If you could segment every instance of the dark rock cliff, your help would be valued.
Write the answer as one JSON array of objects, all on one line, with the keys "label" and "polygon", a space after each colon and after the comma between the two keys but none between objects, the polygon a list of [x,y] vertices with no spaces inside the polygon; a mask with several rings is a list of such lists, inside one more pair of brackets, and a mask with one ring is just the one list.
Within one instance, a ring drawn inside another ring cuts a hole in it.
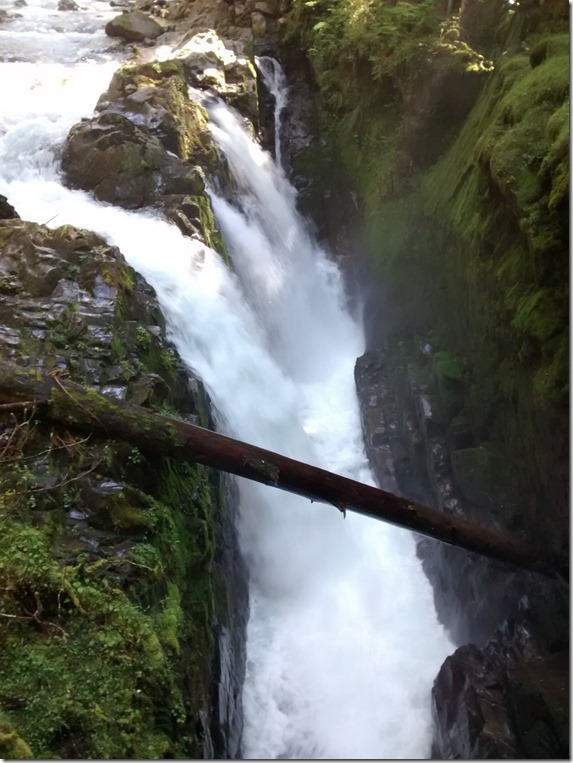
[{"label": "dark rock cliff", "polygon": [[[436,680],[432,698],[435,727],[434,753],[437,758],[562,758],[568,756],[568,594],[564,582],[554,582],[504,566],[426,538],[418,538],[418,553],[433,587],[438,617],[448,628],[455,643],[466,644],[446,660]],[[380,484],[407,497],[499,527],[494,515],[485,515],[468,497],[480,501],[484,484],[474,468],[455,472],[452,466],[452,450],[439,423],[433,420],[430,400],[435,392],[422,352],[413,353],[402,346],[386,352],[370,352],[358,359],[355,372],[368,456]]]},{"label": "dark rock cliff", "polygon": [[[229,672],[229,656],[217,656],[214,623],[241,633],[247,609],[245,574],[236,550],[232,509],[219,476],[206,469],[153,458],[121,442],[92,437],[78,438],[64,428],[37,420],[33,408],[2,412],[0,441],[2,464],[0,480],[2,537],[2,612],[12,620],[2,629],[0,700],[6,756],[16,755],[15,743],[27,745],[34,757],[129,757],[212,756],[228,747],[226,739],[212,740],[219,714],[210,694],[222,677],[223,690],[237,695],[241,684],[241,652],[235,645],[238,672]],[[1,225],[0,355],[27,367],[47,369],[56,376],[68,376],[110,395],[208,425],[208,400],[199,383],[189,375],[165,337],[165,326],[153,290],[126,264],[120,252],[95,234],[66,226],[54,229],[10,218]],[[215,584],[225,563],[226,591]],[[236,738],[237,718],[226,723]]]},{"label": "dark rock cliff", "polygon": [[[325,180],[338,176],[337,189],[351,188],[352,203],[333,204],[330,220],[351,245],[342,245],[356,306],[364,316],[368,353],[357,361],[356,376],[369,458],[382,485],[447,512],[457,512],[557,551],[568,546],[567,258],[568,130],[562,117],[568,110],[565,4],[530,4],[513,10],[498,2],[364,4],[352,15],[346,3],[305,3],[294,0],[285,24],[284,55],[313,97],[308,138],[294,153],[295,171]],[[461,647],[444,665],[433,689],[436,758],[565,757],[568,753],[568,587],[565,580],[550,581],[509,569],[421,537],[417,549],[434,588],[437,614]],[[299,185],[326,238],[329,193],[312,198],[312,183]],[[351,235],[361,225],[367,236]]]},{"label": "dark rock cliff", "polygon": [[[237,496],[231,480],[207,468],[154,458],[124,443],[92,437],[79,439],[63,428],[42,423],[31,409],[0,411],[0,519],[4,541],[0,555],[2,614],[8,621],[1,634],[0,747],[6,757],[137,758],[231,758],[240,756],[246,624],[248,616],[247,574],[234,528]],[[0,357],[66,376],[111,395],[213,428],[209,399],[199,381],[188,372],[166,337],[165,323],[152,288],[127,265],[121,253],[96,234],[69,226],[52,229],[21,220],[4,197],[0,202]],[[100,101],[95,116],[73,127],[61,153],[64,173],[69,184],[93,192],[97,199],[132,209],[152,205],[187,234],[226,254],[205,190],[204,177],[225,182],[208,130],[205,111],[188,97],[188,84],[212,88],[214,82],[200,83],[203,69],[217,63],[216,55],[203,57],[202,63],[192,55],[159,64],[133,64],[119,69]],[[218,88],[221,95],[252,113],[258,103],[253,63],[229,52]],[[210,32],[215,48],[220,40]]]}]

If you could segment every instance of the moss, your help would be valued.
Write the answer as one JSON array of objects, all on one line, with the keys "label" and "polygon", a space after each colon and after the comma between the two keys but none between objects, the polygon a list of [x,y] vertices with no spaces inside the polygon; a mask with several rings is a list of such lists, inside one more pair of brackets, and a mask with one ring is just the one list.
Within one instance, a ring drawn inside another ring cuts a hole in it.
[{"label": "moss", "polygon": [[[207,125],[207,113],[201,105],[189,99],[184,65],[182,61],[172,60],[169,61],[122,66],[115,74],[109,90],[128,96],[139,90],[153,90],[152,94],[147,96],[152,107],[160,107],[162,114],[156,132],[168,150],[172,151],[186,161],[199,164],[206,169],[214,169],[218,161]],[[131,169],[132,158],[129,154],[124,156],[128,164],[124,169]],[[136,164],[141,163],[141,157],[134,155]]]},{"label": "moss", "polygon": [[[155,467],[159,481],[154,498],[141,494],[144,505],[136,511],[146,519],[136,529],[142,539],[133,545],[127,556],[101,550],[96,556],[67,539],[65,513],[81,500],[77,492],[66,506],[64,487],[42,489],[30,500],[36,487],[37,464],[27,485],[21,478],[27,462],[15,459],[0,477],[0,530],[4,541],[0,550],[0,575],[3,581],[0,610],[8,619],[0,637],[0,701],[8,726],[0,728],[0,743],[13,744],[14,757],[158,758],[200,756],[200,741],[188,729],[209,701],[213,647],[211,624],[213,608],[210,565],[213,557],[212,498],[205,468],[161,460]],[[130,521],[125,525],[125,511],[131,511],[124,492],[108,495],[97,515],[102,522],[106,514],[113,525],[118,517],[123,531],[133,531]],[[66,475],[81,478],[79,449],[56,454],[60,471],[66,462]],[[99,447],[94,440],[85,453],[88,463]],[[192,653],[182,645],[192,643]],[[44,447],[41,435],[36,447]]]},{"label": "moss", "polygon": [[[53,757],[52,745],[74,736],[81,737],[83,747],[71,749],[77,756],[100,757],[163,755],[169,749],[169,740],[150,730],[154,683],[166,681],[166,660],[154,631],[152,619],[128,600],[125,594],[92,577],[85,565],[69,567],[54,559],[49,538],[39,530],[21,525],[3,517],[2,528],[4,543],[0,568],[6,585],[2,595],[2,612],[14,616],[14,621],[4,630],[0,660],[2,667],[1,699],[15,725],[27,740],[36,757]],[[23,642],[28,644],[27,650],[20,649]]]},{"label": "moss", "polygon": [[[526,9],[501,8],[498,28],[491,31],[495,60],[488,60],[459,40],[459,14],[442,15],[437,3],[346,3],[341,0],[295,1],[286,26],[287,39],[309,49],[309,58],[321,90],[323,135],[338,152],[364,203],[374,266],[382,278],[395,333],[406,339],[420,335],[433,346],[433,402],[455,441],[459,435],[492,453],[491,486],[500,505],[522,498],[521,512],[530,519],[529,528],[562,523],[567,467],[568,344],[569,36],[566,21],[534,19]],[[473,107],[459,116],[459,129],[449,133],[432,115],[446,108],[475,85]],[[424,110],[425,84],[432,89],[435,102]],[[549,507],[545,517],[532,518],[536,504]],[[446,100],[442,101],[434,81],[442,81]]]},{"label": "moss", "polygon": [[3,759],[33,759],[33,755],[31,750],[27,743],[18,734],[11,723],[7,723],[0,714],[0,754]]},{"label": "moss", "polygon": [[217,225],[209,198],[205,195],[200,196],[188,196],[185,202],[192,205],[198,210],[198,219],[200,223],[204,238],[208,246],[218,252],[223,258],[228,266],[230,262],[228,251],[223,237]]},{"label": "moss", "polygon": [[13,235],[14,231],[6,226],[0,226],[0,247],[5,246]]}]

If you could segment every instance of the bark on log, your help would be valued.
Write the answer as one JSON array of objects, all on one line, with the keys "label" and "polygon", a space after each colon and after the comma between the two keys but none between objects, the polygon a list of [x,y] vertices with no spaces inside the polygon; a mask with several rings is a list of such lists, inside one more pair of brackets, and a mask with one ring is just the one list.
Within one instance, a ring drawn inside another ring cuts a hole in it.
[{"label": "bark on log", "polygon": [[394,495],[388,492],[199,427],[157,414],[139,406],[109,398],[93,390],[56,376],[20,367],[12,363],[0,362],[0,403],[34,402],[38,415],[74,428],[134,443],[142,450],[183,460],[196,462],[255,481],[295,493],[314,501],[331,504],[343,512],[349,510],[379,519],[504,563],[551,576],[556,573],[568,578],[568,556],[532,547],[522,540],[482,526],[458,516],[445,513]]}]

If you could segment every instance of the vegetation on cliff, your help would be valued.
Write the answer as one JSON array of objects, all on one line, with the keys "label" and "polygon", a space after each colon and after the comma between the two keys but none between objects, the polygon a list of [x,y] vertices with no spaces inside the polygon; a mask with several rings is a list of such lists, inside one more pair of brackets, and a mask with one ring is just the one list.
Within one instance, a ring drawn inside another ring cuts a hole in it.
[{"label": "vegetation on cliff", "polygon": [[[42,424],[29,408],[0,408],[0,529],[3,541],[0,551],[0,675],[0,751],[4,757],[125,758],[202,757],[213,683],[214,548],[219,518],[219,489],[206,468],[148,456],[134,447],[103,437],[72,435],[65,426]],[[5,220],[0,227],[5,270],[0,287],[0,312],[4,329],[0,344],[0,355],[29,368],[44,367],[57,378],[69,376],[148,407],[174,415],[193,414],[205,424],[206,402],[199,387],[192,393],[180,360],[166,341],[164,323],[152,290],[126,264],[119,252],[93,233],[66,226],[53,230],[19,220]]]},{"label": "vegetation on cliff", "polygon": [[[566,541],[568,361],[568,147],[569,143],[568,28],[566,4],[471,2],[443,4],[429,0],[420,3],[329,0],[294,0],[284,40],[300,44],[307,50],[321,93],[323,127],[359,191],[365,206],[373,261],[388,291],[396,334],[431,344],[435,357],[419,352],[419,363],[428,364],[445,414],[442,423],[453,441],[461,439],[483,456],[479,467],[493,503],[504,508],[506,521],[520,513],[528,530],[549,544]],[[443,397],[439,359],[443,352],[457,372],[456,394]]]}]

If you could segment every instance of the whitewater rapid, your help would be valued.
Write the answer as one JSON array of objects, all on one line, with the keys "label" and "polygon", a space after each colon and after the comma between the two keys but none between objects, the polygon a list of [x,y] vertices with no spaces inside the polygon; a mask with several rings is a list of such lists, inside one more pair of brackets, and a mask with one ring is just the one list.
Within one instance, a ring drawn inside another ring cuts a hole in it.
[{"label": "whitewater rapid", "polygon": [[[282,172],[243,129],[241,123],[222,103],[209,103],[212,134],[241,191],[239,208],[213,193],[213,206],[233,259],[233,273],[214,250],[183,236],[151,211],[129,212],[96,202],[89,194],[63,188],[59,172],[59,152],[68,130],[80,117],[89,115],[121,57],[109,52],[102,25],[116,13],[102,2],[89,2],[85,15],[57,13],[55,0],[30,0],[20,19],[0,34],[0,97],[5,107],[0,115],[0,189],[23,218],[56,227],[68,223],[94,230],[119,247],[127,259],[156,289],[172,339],[186,364],[204,381],[216,409],[219,427],[231,435],[370,484],[374,482],[364,452],[353,373],[355,359],[365,350],[362,330],[348,313],[341,273],[311,237],[296,210],[295,193]],[[431,739],[430,691],[433,679],[452,646],[436,617],[430,585],[422,572],[411,533],[348,513],[344,520],[338,510],[240,479],[240,534],[242,549],[249,566],[251,614],[247,633],[247,674],[243,697],[245,716],[243,755],[252,758],[420,758],[429,756]]]}]

